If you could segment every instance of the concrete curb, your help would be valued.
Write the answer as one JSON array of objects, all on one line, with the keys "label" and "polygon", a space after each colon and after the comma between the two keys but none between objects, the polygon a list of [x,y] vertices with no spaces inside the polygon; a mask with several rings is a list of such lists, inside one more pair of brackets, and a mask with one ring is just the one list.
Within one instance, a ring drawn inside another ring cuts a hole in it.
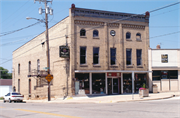
[{"label": "concrete curb", "polygon": [[[28,103],[52,103],[67,104],[86,104],[84,103],[90,104],[94,104],[92,103],[96,104],[109,103],[114,103],[129,102],[133,102],[144,101],[157,100],[168,99],[174,97],[174,95],[170,95],[172,96],[164,97],[156,98],[146,99],[132,100],[126,100],[112,101],[114,100],[108,101],[82,101],[84,100],[80,101],[67,101],[68,99],[67,100],[59,101],[28,101],[24,100]],[[180,95],[176,95],[176,97],[178,96]],[[70,99],[72,99],[71,97]]]}]

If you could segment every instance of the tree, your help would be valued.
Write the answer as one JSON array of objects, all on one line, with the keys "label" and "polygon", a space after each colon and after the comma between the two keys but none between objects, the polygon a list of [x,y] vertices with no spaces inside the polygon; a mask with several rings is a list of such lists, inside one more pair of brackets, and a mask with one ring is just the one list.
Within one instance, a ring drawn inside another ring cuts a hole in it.
[{"label": "tree", "polygon": [[0,80],[1,78],[4,79],[12,79],[12,73],[8,73],[10,72],[6,69],[2,67],[0,67],[0,74],[1,72],[0,76]]}]

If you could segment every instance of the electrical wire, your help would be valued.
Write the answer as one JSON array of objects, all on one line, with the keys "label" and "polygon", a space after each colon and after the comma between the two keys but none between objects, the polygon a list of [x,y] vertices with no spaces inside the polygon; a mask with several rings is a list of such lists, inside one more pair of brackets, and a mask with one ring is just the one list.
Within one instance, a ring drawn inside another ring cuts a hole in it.
[{"label": "electrical wire", "polygon": [[175,2],[177,3],[170,4],[163,7],[158,8],[154,10],[148,11],[151,13],[162,9],[176,5],[180,3],[180,2]]},{"label": "electrical wire", "polygon": [[6,32],[0,33],[3,35],[0,35],[0,37],[14,33],[22,30],[30,27],[40,23],[41,22],[37,22],[35,23],[30,25],[23,28],[21,28],[17,30]]},{"label": "electrical wire", "polygon": [[[176,4],[179,4],[180,2],[169,5],[168,6],[162,8],[170,7],[170,6],[176,5]],[[177,32],[173,32],[173,33],[166,34],[166,35],[171,35],[171,34],[179,33],[180,31]],[[160,8],[155,10],[153,10],[149,12],[153,12],[158,10],[162,10]],[[68,36],[71,36],[81,32],[77,32],[73,34],[70,34]],[[122,20],[121,18],[120,20],[116,20],[116,21],[114,21],[113,23],[117,22],[118,21]],[[3,64],[9,61],[7,61],[0,64]],[[54,38],[54,39],[61,38],[61,37]],[[137,16],[137,15],[133,15],[133,16]],[[161,36],[165,36],[165,35],[161,35]],[[160,37],[160,36],[156,36],[156,37]],[[131,18],[132,16],[128,18]],[[99,26],[99,27],[102,27],[102,26]],[[89,29],[89,30],[92,30],[92,29]],[[62,37],[65,37],[65,36],[62,36]],[[53,39],[50,39],[50,40],[53,40]],[[12,59],[9,59],[12,60]],[[127,19],[127,18],[126,18]],[[124,20],[124,19],[123,19]],[[96,27],[97,28],[97,27]],[[93,28],[94,29],[94,28]],[[153,37],[154,38],[154,37]],[[24,54],[24,53],[23,54]]]},{"label": "electrical wire", "polygon": [[21,6],[14,12],[10,15],[3,21],[1,22],[4,23],[6,21],[8,21],[6,20],[13,16],[16,12],[20,10],[23,6],[27,4],[30,0],[26,0],[28,1]]}]

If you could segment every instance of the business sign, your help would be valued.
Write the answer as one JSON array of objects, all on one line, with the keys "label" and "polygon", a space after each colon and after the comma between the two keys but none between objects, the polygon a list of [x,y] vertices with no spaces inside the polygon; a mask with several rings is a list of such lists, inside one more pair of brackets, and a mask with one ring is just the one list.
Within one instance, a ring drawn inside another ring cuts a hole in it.
[{"label": "business sign", "polygon": [[63,58],[69,58],[69,47],[67,46],[61,46],[60,45],[59,50],[60,55],[59,56]]},{"label": "business sign", "polygon": [[111,76],[120,77],[121,75],[121,73],[110,72],[110,74],[108,71],[107,76]]},{"label": "business sign", "polygon": [[161,57],[161,62],[164,63],[168,63],[168,54],[162,54]]}]

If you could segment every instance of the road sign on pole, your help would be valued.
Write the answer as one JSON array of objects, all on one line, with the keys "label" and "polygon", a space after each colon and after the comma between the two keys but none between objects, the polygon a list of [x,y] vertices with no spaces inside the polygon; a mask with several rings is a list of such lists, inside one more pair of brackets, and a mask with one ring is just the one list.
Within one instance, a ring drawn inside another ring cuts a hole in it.
[{"label": "road sign on pole", "polygon": [[52,82],[51,81],[53,78],[53,76],[49,74],[45,77],[48,82]]}]

